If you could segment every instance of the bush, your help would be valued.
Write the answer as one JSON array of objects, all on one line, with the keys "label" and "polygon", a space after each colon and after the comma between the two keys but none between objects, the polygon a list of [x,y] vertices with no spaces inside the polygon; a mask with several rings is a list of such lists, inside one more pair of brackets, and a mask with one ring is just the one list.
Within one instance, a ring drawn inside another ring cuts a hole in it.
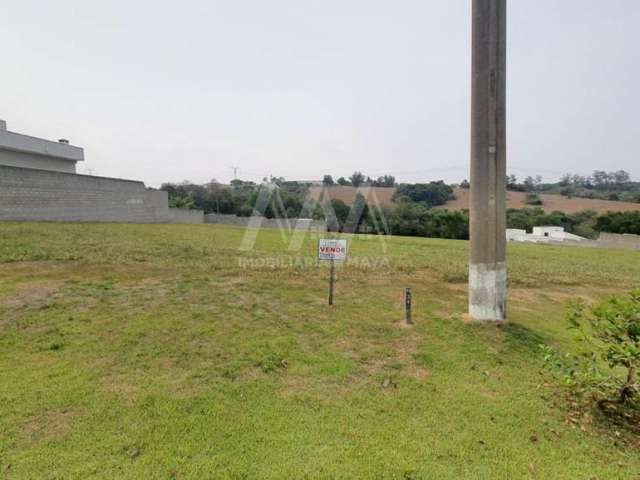
[{"label": "bush", "polygon": [[354,233],[359,232],[362,225],[367,223],[369,216],[369,209],[366,198],[362,194],[358,193],[355,198],[347,219],[343,224],[343,230],[347,233]]},{"label": "bush", "polygon": [[322,183],[324,184],[322,185],[329,186],[334,185],[335,183],[332,176],[330,175],[324,175]]},{"label": "bush", "polygon": [[426,206],[431,207],[443,205],[449,201],[455,199],[453,189],[442,181],[438,181],[427,184],[404,184],[399,187],[394,196],[394,201],[408,200],[413,202],[420,203]]},{"label": "bush", "polygon": [[565,187],[560,190],[560,194],[567,197],[567,198],[571,198],[575,195],[575,191],[574,187],[570,186],[566,187]]},{"label": "bush", "polygon": [[640,212],[636,211],[628,211],[624,212],[610,212],[605,215],[598,217],[595,227],[597,231],[603,232],[624,234],[627,233],[640,235]]},{"label": "bush", "polygon": [[385,176],[378,177],[377,179],[372,182],[372,186],[377,187],[385,187],[390,188],[395,186],[396,184],[396,180],[394,176],[389,175],[385,175]]},{"label": "bush", "polygon": [[330,207],[324,215],[324,217],[327,223],[327,229],[331,232],[341,232],[348,218],[350,211],[350,207],[345,204],[342,200],[336,199],[332,199],[330,202]]},{"label": "bush", "polygon": [[577,398],[596,404],[602,412],[615,414],[623,419],[640,419],[640,289],[624,297],[612,297],[594,306],[589,307],[582,301],[575,302],[568,314],[570,324],[577,334],[580,346],[578,353],[559,356],[547,347],[546,364],[553,366],[554,372],[560,372],[563,382]]},{"label": "bush", "polygon": [[362,173],[362,172],[357,171],[353,173],[353,175],[349,178],[350,182],[353,187],[359,187],[365,183],[365,177]]},{"label": "bush", "polygon": [[536,194],[527,194],[526,199],[526,203],[527,205],[538,206],[543,205],[543,202],[541,198]]},{"label": "bush", "polygon": [[469,217],[467,212],[463,212],[431,209],[422,204],[406,201],[401,201],[391,205],[385,206],[381,212],[392,235],[455,239],[469,240]]},{"label": "bush", "polygon": [[186,209],[194,209],[195,207],[194,201],[190,198],[186,197],[174,197],[169,200],[169,207],[173,208]]}]

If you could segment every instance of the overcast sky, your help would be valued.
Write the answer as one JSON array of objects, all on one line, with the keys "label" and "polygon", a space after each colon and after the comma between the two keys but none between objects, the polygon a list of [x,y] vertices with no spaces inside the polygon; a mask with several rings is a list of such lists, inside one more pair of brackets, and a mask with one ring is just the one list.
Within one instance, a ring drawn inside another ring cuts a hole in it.
[{"label": "overcast sky", "polygon": [[[78,171],[143,180],[154,187],[165,181],[228,181],[238,165],[240,178],[256,181],[269,174],[294,179],[317,179],[326,173],[347,176],[356,169],[370,175],[394,174],[400,181],[459,180],[468,177],[470,88],[470,0],[269,0],[167,1],[163,0],[55,1],[22,0],[2,3],[0,26],[2,73],[0,77],[0,118],[6,119],[10,130],[53,139],[64,137],[85,148],[86,161]],[[520,176],[539,173],[552,180],[564,172],[589,172],[595,169],[626,169],[640,179],[640,27],[640,0],[508,0],[508,170]]]}]

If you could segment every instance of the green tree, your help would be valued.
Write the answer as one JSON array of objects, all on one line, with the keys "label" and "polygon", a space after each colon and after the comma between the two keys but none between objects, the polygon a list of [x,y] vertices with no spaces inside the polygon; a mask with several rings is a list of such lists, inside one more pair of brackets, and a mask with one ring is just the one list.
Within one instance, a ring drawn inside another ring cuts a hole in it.
[{"label": "green tree", "polygon": [[430,207],[444,205],[446,202],[455,198],[453,189],[442,181],[439,181],[426,184],[404,184],[399,187],[394,196],[394,200],[399,200],[404,199],[423,204]]},{"label": "green tree", "polygon": [[543,202],[539,195],[533,193],[529,193],[526,197],[526,204],[529,205],[536,206],[543,205]]},{"label": "green tree", "polygon": [[322,181],[323,185],[328,186],[334,185],[335,183],[332,176],[330,175],[324,175],[323,179]]},{"label": "green tree", "polygon": [[394,187],[396,184],[396,180],[394,176],[389,175],[385,175],[385,176],[378,177],[376,180],[372,181],[372,186],[377,187],[388,187],[386,188]]},{"label": "green tree", "polygon": [[467,211],[457,212],[433,209],[421,203],[410,202],[405,199],[383,207],[382,212],[390,231],[394,235],[457,239],[469,239],[469,219]]},{"label": "green tree", "polygon": [[365,197],[360,193],[358,193],[355,198],[350,210],[348,220],[343,226],[343,231],[350,233],[355,233],[360,231],[361,227],[367,223],[369,212],[369,208]]},{"label": "green tree", "polygon": [[363,173],[358,171],[355,171],[350,178],[351,185],[355,187],[360,187],[365,181],[365,177]]},{"label": "green tree", "polygon": [[334,232],[338,232],[342,231],[349,215],[350,209],[342,200],[336,199],[332,199],[329,203],[329,207],[325,217],[328,231]]},{"label": "green tree", "polygon": [[596,222],[595,229],[600,232],[616,233],[621,234],[633,234],[640,235],[640,211],[627,211],[625,212],[610,212],[599,217]]},{"label": "green tree", "polygon": [[169,200],[169,207],[173,208],[188,209],[194,209],[195,205],[194,201],[190,198],[186,197],[175,197]]},{"label": "green tree", "polygon": [[524,181],[524,184],[526,191],[531,192],[538,190],[542,182],[542,178],[539,174],[535,178],[531,176],[527,176]]}]

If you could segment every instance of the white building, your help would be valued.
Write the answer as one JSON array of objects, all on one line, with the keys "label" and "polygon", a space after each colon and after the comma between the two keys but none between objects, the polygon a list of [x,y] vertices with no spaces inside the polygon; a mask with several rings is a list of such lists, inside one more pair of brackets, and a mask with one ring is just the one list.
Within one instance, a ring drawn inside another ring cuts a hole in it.
[{"label": "white building", "polygon": [[571,241],[579,242],[588,240],[586,238],[566,232],[563,227],[551,226],[541,226],[533,228],[533,233],[529,234],[525,230],[517,229],[506,229],[507,241],[516,242],[545,243]]},{"label": "white building", "polygon": [[507,239],[507,241],[511,241],[522,242],[526,241],[527,234],[526,230],[518,229],[507,229],[506,233]]},{"label": "white building", "polygon": [[84,149],[70,145],[67,140],[62,139],[57,142],[43,139],[8,131],[5,121],[0,120],[0,165],[24,168],[70,173],[76,173],[76,163],[84,160]]}]

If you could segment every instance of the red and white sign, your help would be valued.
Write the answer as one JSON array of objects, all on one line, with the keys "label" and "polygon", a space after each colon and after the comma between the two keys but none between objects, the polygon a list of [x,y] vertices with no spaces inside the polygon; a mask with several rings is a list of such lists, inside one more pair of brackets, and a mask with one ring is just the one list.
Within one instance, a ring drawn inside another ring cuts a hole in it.
[{"label": "red and white sign", "polygon": [[342,261],[347,259],[347,240],[329,239],[319,239],[319,260],[333,260]]}]

